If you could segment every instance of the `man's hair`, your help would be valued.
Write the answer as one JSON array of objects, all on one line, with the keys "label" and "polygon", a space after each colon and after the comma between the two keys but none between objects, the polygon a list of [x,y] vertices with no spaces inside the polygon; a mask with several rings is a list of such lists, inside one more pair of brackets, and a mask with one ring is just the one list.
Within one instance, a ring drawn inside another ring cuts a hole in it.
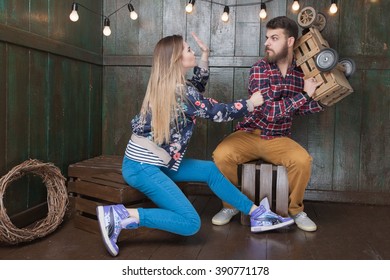
[{"label": "man's hair", "polygon": [[266,28],[271,29],[284,29],[287,36],[288,37],[293,37],[296,41],[298,37],[298,27],[297,23],[293,20],[285,16],[280,16],[272,19],[267,23]]}]

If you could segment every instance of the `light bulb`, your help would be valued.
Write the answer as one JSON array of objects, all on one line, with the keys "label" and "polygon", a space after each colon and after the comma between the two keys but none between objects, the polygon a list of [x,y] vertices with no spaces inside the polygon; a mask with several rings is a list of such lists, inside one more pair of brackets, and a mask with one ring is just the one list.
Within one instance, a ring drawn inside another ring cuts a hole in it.
[{"label": "light bulb", "polygon": [[133,10],[130,14],[130,18],[133,20],[136,20],[138,18],[138,14],[134,11]]},{"label": "light bulb", "polygon": [[262,9],[259,14],[259,16],[261,19],[265,19],[267,16],[267,14],[265,10],[263,9]]},{"label": "light bulb", "polygon": [[128,7],[130,13],[129,15],[132,20],[136,20],[138,18],[138,14],[136,13],[134,8],[132,4],[131,5],[129,2]]},{"label": "light bulb", "polygon": [[72,3],[72,12],[71,12],[69,17],[71,21],[75,22],[78,21],[79,17],[78,12],[77,14],[78,7],[77,3]]},{"label": "light bulb", "polygon": [[111,30],[109,26],[105,26],[103,30],[103,34],[106,36],[110,36],[111,34]]},{"label": "light bulb", "polygon": [[103,33],[105,36],[109,36],[111,35],[110,22],[108,18],[105,18],[104,21],[104,26]]},{"label": "light bulb", "polygon": [[338,9],[336,3],[332,3],[330,9],[329,8],[330,13],[334,14],[335,13],[339,10]]},{"label": "light bulb", "polygon": [[76,10],[73,10],[70,15],[69,17],[71,21],[76,22],[78,21],[79,17],[79,16]]},{"label": "light bulb", "polygon": [[259,14],[259,16],[261,19],[265,19],[267,16],[266,10],[266,6],[265,3],[261,3],[261,10]]},{"label": "light bulb", "polygon": [[185,9],[187,13],[191,13],[193,10],[193,5],[194,4],[191,3],[187,4],[187,5]]},{"label": "light bulb", "polygon": [[294,11],[298,11],[300,7],[299,2],[296,0],[293,2],[292,8]]},{"label": "light bulb", "polygon": [[229,18],[229,7],[227,6],[225,6],[224,11],[221,17],[221,20],[224,22],[228,22]]}]

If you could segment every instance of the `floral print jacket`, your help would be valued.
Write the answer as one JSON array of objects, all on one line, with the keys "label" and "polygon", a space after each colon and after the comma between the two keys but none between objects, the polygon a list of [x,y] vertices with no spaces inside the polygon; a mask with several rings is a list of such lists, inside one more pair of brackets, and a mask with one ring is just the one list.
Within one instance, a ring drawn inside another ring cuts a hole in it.
[{"label": "floral print jacket", "polygon": [[153,144],[160,153],[163,148],[169,157],[164,157],[163,160],[169,169],[183,156],[187,148],[195,126],[197,117],[209,119],[215,122],[225,122],[242,117],[246,112],[254,110],[253,104],[250,100],[242,99],[229,103],[221,103],[211,98],[204,97],[202,93],[205,89],[209,76],[209,72],[207,68],[207,63],[202,62],[206,67],[195,66],[194,70],[194,74],[191,80],[188,80],[186,87],[186,96],[187,100],[180,102],[185,114],[185,118],[179,116],[178,127],[172,124],[170,134],[170,141],[159,146],[153,143],[153,137],[151,129],[151,122],[152,116],[148,115],[144,123],[140,122],[140,115],[135,116],[132,121],[132,126],[133,134],[136,134],[137,138],[144,137],[149,141],[148,145],[144,145],[152,152],[151,147]]}]

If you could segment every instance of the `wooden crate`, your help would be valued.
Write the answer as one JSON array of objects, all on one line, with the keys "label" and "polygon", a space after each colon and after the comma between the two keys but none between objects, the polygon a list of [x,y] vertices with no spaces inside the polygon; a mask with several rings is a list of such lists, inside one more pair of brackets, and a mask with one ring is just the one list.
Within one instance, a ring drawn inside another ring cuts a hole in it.
[{"label": "wooden crate", "polygon": [[[103,155],[69,165],[68,170],[68,190],[75,198],[75,214],[74,223],[75,227],[94,233],[99,232],[96,213],[96,207],[101,205],[116,204],[123,204],[128,207],[134,208],[143,207],[154,207],[154,204],[142,193],[128,185],[123,179],[121,169],[123,156],[107,156]],[[212,193],[206,184],[190,182],[180,182],[178,185],[186,195],[208,195]]]},{"label": "wooden crate", "polygon": [[[241,165],[241,191],[253,201],[258,205],[263,198],[267,197],[270,204],[271,210],[280,215],[285,217],[288,216],[288,201],[289,191],[287,173],[285,166],[277,166],[261,161],[252,161]],[[250,225],[249,216],[247,215],[241,214],[241,224],[246,225]]]},{"label": "wooden crate", "polygon": [[353,89],[344,74],[344,68],[340,63],[330,71],[326,72],[322,72],[316,67],[315,60],[316,55],[324,48],[329,48],[329,44],[322,36],[317,28],[311,27],[307,33],[299,38],[298,39],[294,47],[294,54],[297,61],[297,65],[300,66],[306,79],[314,77],[318,81],[323,81],[322,85],[318,88],[313,96],[313,100],[320,101],[327,106],[333,105],[353,92]]},{"label": "wooden crate", "polygon": [[100,156],[69,165],[68,170],[68,190],[75,198],[75,212],[74,223],[75,227],[94,233],[99,232],[96,213],[96,207],[101,205],[114,204],[122,204],[133,207],[142,207],[150,202],[142,193],[137,190],[130,187],[124,180],[122,176],[121,169],[122,161],[123,157],[119,156]]}]

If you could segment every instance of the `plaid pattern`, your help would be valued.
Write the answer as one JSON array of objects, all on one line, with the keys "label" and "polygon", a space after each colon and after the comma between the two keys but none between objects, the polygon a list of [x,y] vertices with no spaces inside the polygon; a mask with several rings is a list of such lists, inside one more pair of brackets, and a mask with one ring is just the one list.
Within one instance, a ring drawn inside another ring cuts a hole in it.
[{"label": "plaid pattern", "polygon": [[276,137],[291,136],[291,130],[293,115],[306,115],[322,111],[323,109],[317,101],[306,99],[302,92],[304,84],[303,73],[300,68],[296,66],[296,62],[294,59],[292,64],[288,69],[285,77],[282,77],[281,73],[275,63],[268,63],[265,59],[261,59],[253,65],[250,71],[249,84],[248,90],[250,95],[259,90],[263,93],[264,103],[261,107],[256,107],[254,111],[247,114],[242,121],[237,124],[236,130],[252,131],[256,129],[260,129],[262,139],[271,139]]}]

